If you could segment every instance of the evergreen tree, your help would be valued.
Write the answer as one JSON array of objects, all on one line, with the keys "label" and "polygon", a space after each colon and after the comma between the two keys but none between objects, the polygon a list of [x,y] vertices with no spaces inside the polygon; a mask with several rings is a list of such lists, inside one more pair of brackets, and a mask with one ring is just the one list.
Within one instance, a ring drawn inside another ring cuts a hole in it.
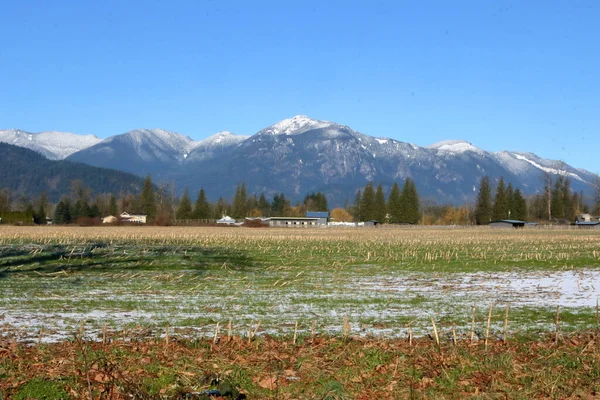
[{"label": "evergreen tree", "polygon": [[145,178],[142,192],[140,197],[141,209],[142,213],[146,214],[148,219],[153,219],[157,214],[157,207],[155,197],[155,193],[150,174]]},{"label": "evergreen tree", "polygon": [[72,222],[71,217],[71,209],[70,211],[71,205],[69,199],[64,199],[59,202],[55,208],[53,219],[53,223],[59,225],[64,224],[68,224]]},{"label": "evergreen tree", "polygon": [[358,189],[355,198],[354,203],[351,209],[351,213],[355,221],[362,221],[361,216],[361,208],[362,194],[360,189]]},{"label": "evergreen tree", "polygon": [[563,177],[559,175],[555,182],[554,186],[551,193],[551,213],[554,218],[565,218],[564,211],[563,186]]},{"label": "evergreen tree", "polygon": [[514,191],[512,185],[513,184],[509,182],[506,188],[507,208],[507,217],[510,218],[514,219]]},{"label": "evergreen tree", "polygon": [[261,193],[258,203],[258,207],[264,217],[267,217],[271,215],[271,207],[270,203],[266,200],[264,193]]},{"label": "evergreen tree", "polygon": [[242,184],[238,184],[236,188],[236,192],[233,201],[233,209],[232,213],[233,213],[232,217],[237,219],[244,218],[247,214],[247,197],[246,186],[244,182]]},{"label": "evergreen tree", "polygon": [[513,219],[524,221],[527,219],[527,204],[525,199],[522,195],[520,190],[517,188],[513,194],[511,217]]},{"label": "evergreen tree", "polygon": [[377,188],[375,196],[374,205],[374,219],[382,223],[386,222],[386,218],[387,210],[385,197],[381,183]]},{"label": "evergreen tree", "polygon": [[398,223],[402,222],[402,219],[405,214],[404,205],[401,195],[398,183],[394,182],[392,189],[388,197],[388,203],[387,208],[390,218],[390,223]]},{"label": "evergreen tree", "polygon": [[361,216],[361,221],[366,221],[375,219],[376,214],[375,209],[375,191],[371,182],[369,182],[364,189],[360,205],[361,211],[360,218]]},{"label": "evergreen tree", "polygon": [[46,224],[46,219],[47,213],[46,215],[47,201],[47,196],[45,192],[42,192],[41,196],[40,194],[39,206],[37,211],[34,215],[34,223],[39,224]]},{"label": "evergreen tree", "polygon": [[481,178],[477,200],[475,212],[476,225],[483,225],[489,223],[492,215],[491,194],[491,189],[488,175]]},{"label": "evergreen tree", "polygon": [[176,219],[184,220],[192,218],[192,206],[189,194],[188,188],[186,187],[183,194],[176,212]]},{"label": "evergreen tree", "polygon": [[576,216],[576,204],[571,193],[570,180],[567,176],[563,180],[562,185],[561,192],[562,190],[563,207],[564,217],[570,221],[574,221]]},{"label": "evergreen tree", "polygon": [[205,192],[203,188],[201,188],[198,195],[195,206],[194,211],[194,218],[199,219],[209,219],[211,215],[211,208],[210,204],[207,200]]},{"label": "evergreen tree", "polygon": [[411,178],[406,178],[401,195],[401,205],[402,214],[400,214],[400,222],[403,222],[413,224],[417,224],[420,218],[419,211],[419,201],[418,194],[414,182]]},{"label": "evergreen tree", "polygon": [[221,219],[222,217],[227,215],[229,211],[229,205],[226,200],[225,200],[221,197],[220,197],[215,206],[215,211],[214,215],[215,219]]},{"label": "evergreen tree", "polygon": [[115,196],[111,194],[110,198],[109,207],[109,215],[116,216],[118,215],[118,210],[116,197]]},{"label": "evergreen tree", "polygon": [[325,195],[321,192],[315,193],[314,192],[307,195],[304,199],[303,203],[307,211],[328,211],[328,203]]},{"label": "evergreen tree", "polygon": [[100,215],[102,215],[99,207],[97,203],[94,203],[90,208],[89,216],[92,218],[97,218],[102,216]]},{"label": "evergreen tree", "polygon": [[497,187],[492,212],[492,220],[508,219],[508,200],[505,186],[503,177],[500,177]]},{"label": "evergreen tree", "polygon": [[271,207],[272,213],[273,216],[277,216],[279,217],[284,216],[287,201],[283,193],[279,194],[275,194]]},{"label": "evergreen tree", "polygon": [[73,221],[75,221],[79,218],[86,218],[90,217],[91,211],[91,209],[87,201],[82,198],[78,199],[80,200],[77,200],[71,211],[71,217]]}]

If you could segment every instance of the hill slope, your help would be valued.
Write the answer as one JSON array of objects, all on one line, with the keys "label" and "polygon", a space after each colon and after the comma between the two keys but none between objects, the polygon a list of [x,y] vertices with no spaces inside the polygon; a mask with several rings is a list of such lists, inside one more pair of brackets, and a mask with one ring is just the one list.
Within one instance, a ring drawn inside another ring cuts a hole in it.
[{"label": "hill slope", "polygon": [[124,172],[94,167],[82,164],[66,161],[59,161],[49,160],[34,151],[0,142],[0,188],[9,188],[13,194],[24,194],[28,196],[36,196],[45,191],[51,201],[57,201],[61,195],[69,193],[72,181],[78,179],[82,180],[86,186],[90,188],[96,193],[112,193],[129,192],[136,193],[140,191],[143,186],[143,178]]}]

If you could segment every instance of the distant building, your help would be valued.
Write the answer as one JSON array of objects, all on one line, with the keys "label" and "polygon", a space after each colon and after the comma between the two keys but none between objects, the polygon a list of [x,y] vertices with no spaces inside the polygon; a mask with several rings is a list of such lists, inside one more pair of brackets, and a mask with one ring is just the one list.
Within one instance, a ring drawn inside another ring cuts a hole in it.
[{"label": "distant building", "polygon": [[147,216],[142,214],[130,214],[126,212],[123,212],[120,216],[121,221],[125,222],[145,224],[147,219]]},{"label": "distant building", "polygon": [[320,225],[327,225],[329,221],[329,216],[330,216],[329,212],[323,212],[307,211],[306,213],[306,217],[309,218],[318,218],[318,220],[317,224]]},{"label": "distant building", "polygon": [[600,221],[581,221],[583,222],[576,221],[576,226],[580,228],[596,229],[600,229]]},{"label": "distant building", "polygon": [[320,218],[315,217],[311,218],[307,217],[271,217],[269,220],[269,226],[274,227],[315,227],[319,225]]},{"label": "distant building", "polygon": [[224,215],[222,218],[216,221],[218,225],[219,224],[230,225],[234,225],[236,222],[236,220],[228,216]]},{"label": "distant building", "polygon": [[378,225],[379,223],[379,221],[375,220],[367,220],[369,221],[365,221],[363,226],[368,227],[374,227]]},{"label": "distant building", "polygon": [[497,220],[490,222],[489,226],[492,228],[524,228],[527,223],[528,222],[517,220]]}]

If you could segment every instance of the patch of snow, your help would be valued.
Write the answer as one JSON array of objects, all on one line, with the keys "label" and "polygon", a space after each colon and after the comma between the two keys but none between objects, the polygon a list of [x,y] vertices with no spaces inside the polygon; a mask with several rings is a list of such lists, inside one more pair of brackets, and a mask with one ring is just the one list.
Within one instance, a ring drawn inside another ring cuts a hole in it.
[{"label": "patch of snow", "polygon": [[291,118],[283,120],[271,126],[260,131],[259,134],[278,135],[295,135],[303,133],[309,130],[328,127],[335,124],[334,123],[327,121],[314,120],[304,115],[297,115]]},{"label": "patch of snow", "polygon": [[388,139],[383,139],[375,138],[376,141],[380,144],[384,144],[388,143]]},{"label": "patch of snow", "polygon": [[447,140],[431,145],[426,148],[435,149],[442,152],[456,153],[459,154],[467,152],[473,152],[482,154],[486,152],[474,146],[470,143],[465,141],[459,140]]},{"label": "patch of snow", "polygon": [[226,146],[238,144],[247,139],[250,136],[240,135],[236,135],[230,132],[226,131],[222,131],[210,136],[202,141],[198,142],[195,148],[200,147]]},{"label": "patch of snow", "polygon": [[515,153],[511,153],[515,158],[519,160],[524,161],[541,170],[548,173],[557,175],[564,174],[583,182],[587,182],[577,174],[564,170],[560,170],[555,168],[545,167],[534,161],[529,159],[521,154]]},{"label": "patch of snow", "polygon": [[15,129],[9,130],[0,130],[0,142],[4,142],[35,151],[50,159],[56,160],[63,159],[74,153],[94,145],[103,140],[93,135],[81,135],[64,132],[57,132],[53,131],[37,133],[30,133]]}]

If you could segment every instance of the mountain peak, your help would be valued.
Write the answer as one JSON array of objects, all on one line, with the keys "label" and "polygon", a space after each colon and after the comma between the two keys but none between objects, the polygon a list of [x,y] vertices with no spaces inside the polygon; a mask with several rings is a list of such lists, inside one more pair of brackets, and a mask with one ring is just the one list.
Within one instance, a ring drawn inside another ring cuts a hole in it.
[{"label": "mountain peak", "polygon": [[278,135],[289,135],[300,134],[312,129],[324,128],[333,125],[333,122],[317,120],[312,119],[305,115],[297,115],[291,118],[283,120],[271,126],[260,131],[259,134]]},{"label": "mountain peak", "polygon": [[446,140],[431,145],[426,147],[431,149],[435,149],[439,151],[454,153],[463,153],[469,151],[478,153],[482,153],[483,151],[475,146],[471,143],[463,140]]},{"label": "mountain peak", "polygon": [[248,136],[242,135],[237,135],[232,133],[228,131],[223,131],[212,135],[203,140],[198,143],[198,146],[203,145],[228,145],[238,143],[248,138]]}]

